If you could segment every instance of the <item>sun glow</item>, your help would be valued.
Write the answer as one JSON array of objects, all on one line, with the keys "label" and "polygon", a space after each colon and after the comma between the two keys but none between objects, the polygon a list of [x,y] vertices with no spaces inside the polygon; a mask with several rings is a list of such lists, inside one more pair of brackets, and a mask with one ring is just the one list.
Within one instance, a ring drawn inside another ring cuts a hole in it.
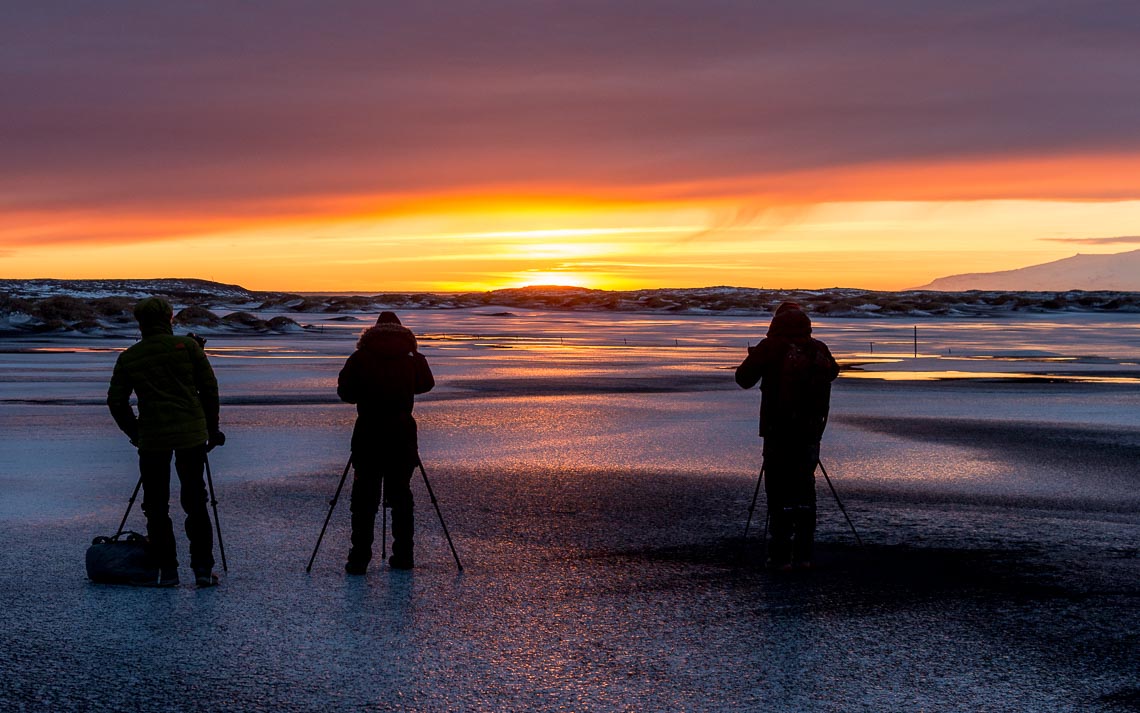
[{"label": "sun glow", "polygon": [[600,289],[601,282],[596,278],[590,276],[569,271],[542,271],[536,270],[516,274],[508,278],[502,286],[512,288],[548,286],[569,287],[578,287],[596,289]]},{"label": "sun glow", "polygon": [[159,224],[123,222],[102,225],[80,220],[95,235],[118,235],[120,239],[62,242],[45,235],[34,241],[15,242],[8,230],[0,229],[0,265],[9,277],[54,277],[71,278],[191,276],[266,290],[373,292],[396,291],[478,291],[521,286],[558,285],[602,289],[728,285],[775,288],[848,286],[878,289],[906,289],[947,274],[1009,269],[1065,257],[1083,246],[1065,244],[1064,237],[1134,235],[1140,201],[869,201],[784,205],[751,200],[687,199],[673,202],[559,201],[534,199],[513,200],[425,201],[418,212],[407,204],[391,212],[362,210],[326,215],[287,215],[274,222],[182,224],[175,236]]}]

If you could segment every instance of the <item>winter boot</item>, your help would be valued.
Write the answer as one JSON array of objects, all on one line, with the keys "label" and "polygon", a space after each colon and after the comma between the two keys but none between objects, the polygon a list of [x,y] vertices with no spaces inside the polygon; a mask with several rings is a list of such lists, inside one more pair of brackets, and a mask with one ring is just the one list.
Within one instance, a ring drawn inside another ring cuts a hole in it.
[{"label": "winter boot", "polygon": [[369,562],[371,559],[371,553],[369,550],[366,557],[361,555],[360,551],[355,547],[350,549],[345,566],[345,572],[350,575],[362,575],[366,573]]},{"label": "winter boot", "polygon": [[388,564],[391,569],[404,570],[409,570],[414,568],[414,561],[413,556],[409,553],[404,554],[395,554],[389,557]]},{"label": "winter boot", "polygon": [[130,584],[134,586],[164,588],[168,588],[178,586],[180,582],[179,576],[176,569],[158,569],[155,576],[142,579],[131,579]]}]

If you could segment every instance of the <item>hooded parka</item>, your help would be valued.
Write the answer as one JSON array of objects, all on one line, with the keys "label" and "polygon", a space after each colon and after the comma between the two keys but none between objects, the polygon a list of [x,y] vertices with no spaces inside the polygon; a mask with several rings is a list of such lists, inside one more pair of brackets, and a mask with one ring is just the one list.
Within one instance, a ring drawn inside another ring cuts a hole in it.
[{"label": "hooded parka", "polygon": [[[206,443],[210,434],[218,431],[219,411],[218,383],[203,349],[193,338],[174,336],[171,321],[173,311],[169,303],[159,298],[146,298],[136,306],[135,313],[143,338],[118,356],[107,395],[107,404],[118,426],[142,450],[183,449]],[[138,396],[138,414],[137,418],[129,402],[132,392]]]},{"label": "hooded parka", "polygon": [[760,407],[759,436],[764,437],[777,435],[787,437],[804,438],[818,444],[826,422],[826,407],[821,415],[823,421],[809,433],[790,433],[791,418],[777,394],[780,387],[781,370],[785,358],[793,346],[806,350],[821,372],[822,379],[829,383],[838,376],[839,368],[825,343],[811,337],[812,329],[810,318],[795,303],[785,303],[777,311],[772,320],[765,339],[755,346],[748,349],[748,355],[735,371],[735,380],[741,388],[750,389],[759,381],[762,394]]},{"label": "hooded parka", "polygon": [[361,335],[355,352],[348,358],[338,377],[338,395],[345,402],[356,404],[358,415],[352,438],[352,463],[355,472],[351,496],[351,546],[345,568],[349,574],[364,574],[372,556],[376,515],[382,500],[391,506],[393,546],[389,566],[403,570],[413,567],[414,501],[410,486],[411,476],[419,460],[416,423],[412,413],[415,396],[433,389],[434,379],[425,357],[419,353],[413,332],[402,326],[394,312],[382,312],[376,325]]},{"label": "hooded parka", "polygon": [[389,449],[408,451],[413,455],[417,452],[416,423],[412,415],[415,395],[429,392],[434,386],[434,378],[424,356],[420,354],[414,333],[397,322],[382,322],[364,332],[358,340],[356,351],[349,357],[339,375],[337,393],[343,401],[356,405],[358,416],[351,441],[354,453],[362,450]]},{"label": "hooded parka", "polygon": [[765,339],[748,350],[748,356],[736,370],[735,379],[742,388],[750,388],[759,382],[762,390],[759,431],[764,440],[764,465],[761,473],[768,501],[771,543],[768,549],[770,566],[786,569],[794,565],[811,566],[816,516],[814,472],[819,458],[819,444],[827,422],[831,383],[838,375],[838,366],[824,342],[811,338],[811,319],[794,303],[783,303],[775,313]]}]

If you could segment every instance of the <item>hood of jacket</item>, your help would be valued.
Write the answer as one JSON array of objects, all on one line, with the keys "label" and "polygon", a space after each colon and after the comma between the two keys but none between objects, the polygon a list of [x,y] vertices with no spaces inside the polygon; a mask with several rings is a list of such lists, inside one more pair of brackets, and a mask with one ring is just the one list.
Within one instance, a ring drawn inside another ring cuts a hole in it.
[{"label": "hood of jacket", "polygon": [[144,299],[137,303],[133,311],[143,337],[159,334],[173,334],[173,328],[171,320],[173,315],[173,308],[166,300],[154,297]]},{"label": "hood of jacket", "polygon": [[767,337],[782,337],[792,339],[810,337],[812,330],[811,321],[807,314],[799,309],[787,309],[776,314],[773,318],[767,333]]},{"label": "hood of jacket", "polygon": [[380,357],[389,358],[403,356],[416,351],[418,347],[415,337],[411,330],[397,323],[381,323],[362,332],[357,344],[357,348]]}]

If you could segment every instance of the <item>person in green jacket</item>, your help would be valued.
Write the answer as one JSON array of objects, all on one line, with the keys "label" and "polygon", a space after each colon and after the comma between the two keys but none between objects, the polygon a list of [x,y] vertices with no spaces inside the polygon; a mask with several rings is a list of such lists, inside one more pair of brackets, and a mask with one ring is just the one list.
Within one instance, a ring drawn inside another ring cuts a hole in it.
[{"label": "person in green jacket", "polygon": [[[159,570],[156,586],[176,586],[179,582],[175,541],[169,511],[171,457],[181,484],[181,504],[186,514],[185,528],[190,544],[191,567],[198,587],[213,586],[219,582],[214,567],[212,525],[207,508],[208,500],[203,474],[207,452],[226,441],[219,427],[219,402],[217,381],[200,343],[193,337],[173,336],[173,308],[162,298],[142,299],[133,310],[143,338],[118,356],[108,392],[107,404],[117,424],[138,449],[144,494],[142,508],[146,516],[150,554]],[[132,410],[130,399],[132,392],[137,395],[138,415]]]}]

